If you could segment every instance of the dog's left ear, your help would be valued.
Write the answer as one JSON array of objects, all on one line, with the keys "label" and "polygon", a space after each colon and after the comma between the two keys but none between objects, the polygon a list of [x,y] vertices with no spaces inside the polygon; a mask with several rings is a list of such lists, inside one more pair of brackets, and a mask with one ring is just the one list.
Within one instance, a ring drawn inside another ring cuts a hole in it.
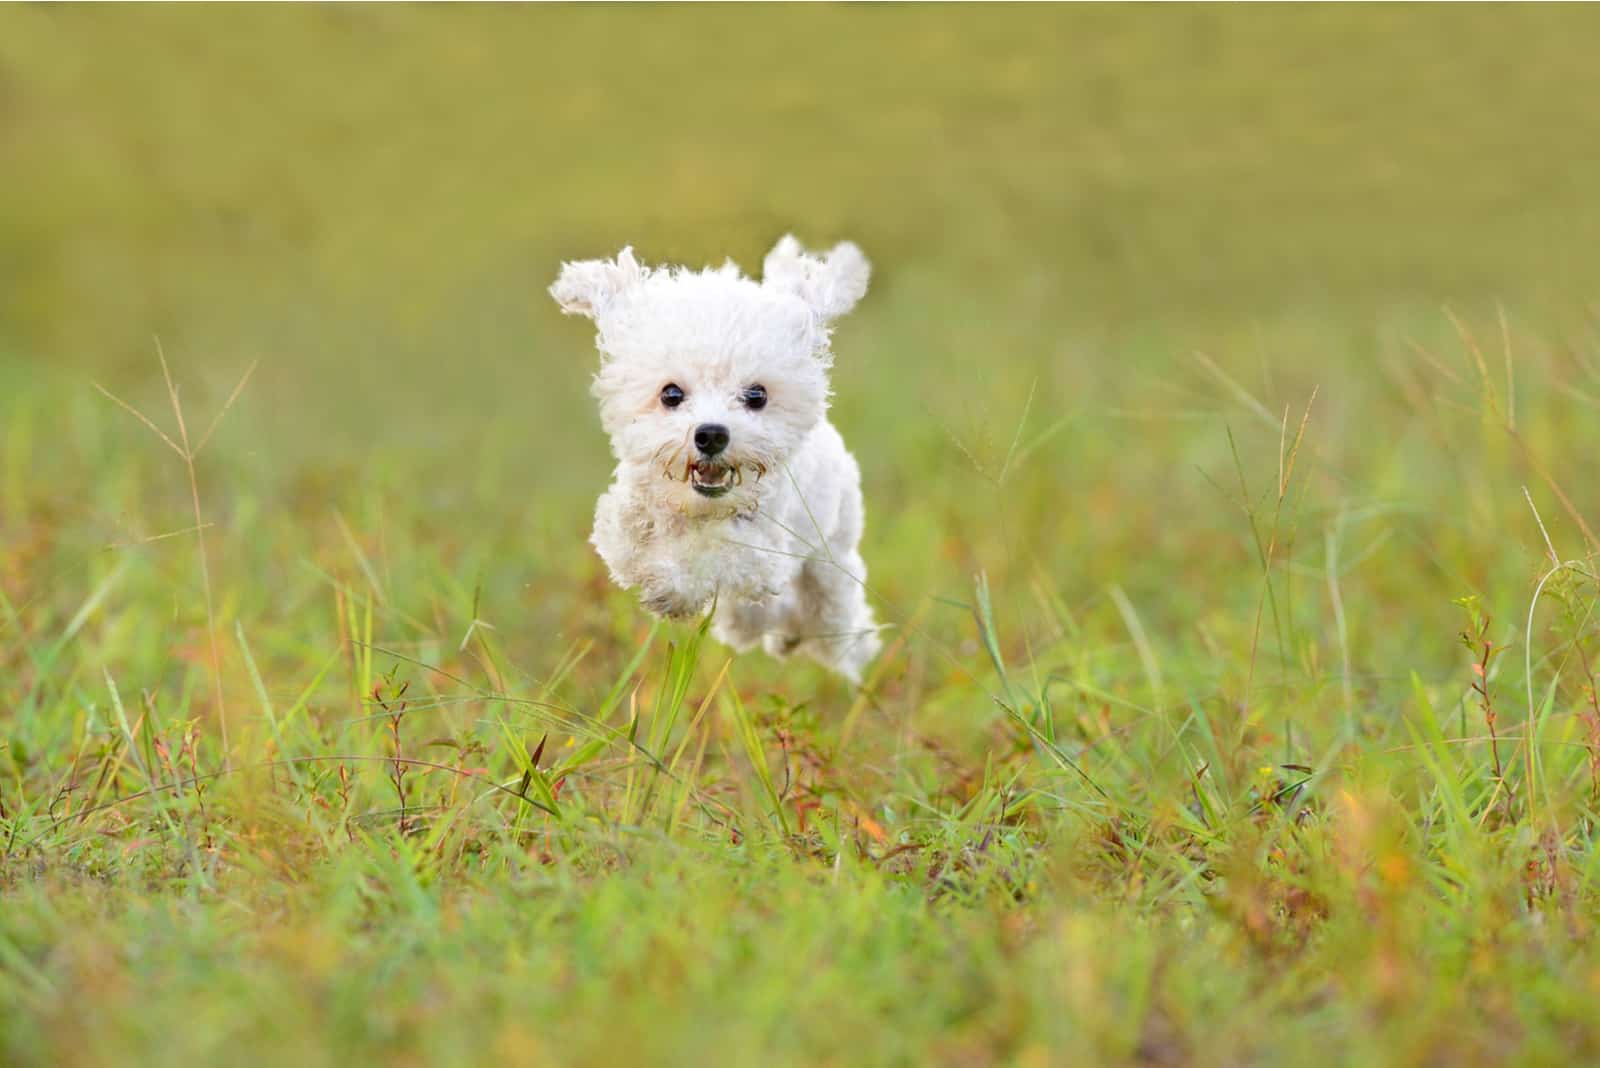
[{"label": "dog's left ear", "polygon": [[579,314],[594,320],[619,292],[644,278],[647,272],[635,259],[630,246],[623,249],[614,260],[592,260],[563,263],[559,276],[548,290],[565,314]]},{"label": "dog's left ear", "polygon": [[870,275],[870,264],[860,249],[854,243],[842,242],[822,256],[809,254],[792,235],[785,235],[768,254],[763,263],[763,286],[793,294],[808,304],[823,322],[829,322],[849,312],[866,292]]}]

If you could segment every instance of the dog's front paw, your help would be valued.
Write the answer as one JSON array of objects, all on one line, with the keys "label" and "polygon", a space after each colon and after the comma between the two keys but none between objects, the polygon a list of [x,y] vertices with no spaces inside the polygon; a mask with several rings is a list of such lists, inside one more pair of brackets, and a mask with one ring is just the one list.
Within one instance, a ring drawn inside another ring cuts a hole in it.
[{"label": "dog's front paw", "polygon": [[703,607],[684,598],[676,591],[668,589],[647,590],[641,593],[641,603],[646,610],[656,615],[675,620],[682,620],[698,615]]},{"label": "dog's front paw", "polygon": [[763,638],[763,647],[767,653],[775,658],[781,659],[791,654],[801,643],[802,639],[795,635],[776,631],[765,634]]}]

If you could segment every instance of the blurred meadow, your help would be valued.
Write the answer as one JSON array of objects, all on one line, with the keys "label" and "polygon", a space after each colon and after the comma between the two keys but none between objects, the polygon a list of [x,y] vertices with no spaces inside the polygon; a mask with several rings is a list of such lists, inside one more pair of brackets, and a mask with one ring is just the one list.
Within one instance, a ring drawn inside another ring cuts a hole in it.
[{"label": "blurred meadow", "polygon": [[[937,1064],[1577,1063],[1600,1058],[1600,698],[1596,697],[1600,419],[1600,9],[1541,6],[241,6],[0,8],[0,1064],[204,1063]],[[692,626],[656,624],[606,577],[585,538],[611,463],[587,389],[596,358],[588,322],[563,319],[544,291],[561,261],[635,249],[644,261],[746,266],[788,230],[814,245],[854,239],[875,263],[873,289],[836,333],[833,416],[864,470],[870,586],[888,646],[859,692],[807,664],[731,655]]]}]

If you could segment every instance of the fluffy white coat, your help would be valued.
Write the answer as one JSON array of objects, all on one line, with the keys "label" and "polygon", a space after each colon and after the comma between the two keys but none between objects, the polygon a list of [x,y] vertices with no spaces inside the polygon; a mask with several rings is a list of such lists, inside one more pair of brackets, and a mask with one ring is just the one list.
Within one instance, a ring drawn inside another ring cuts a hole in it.
[{"label": "fluffy white coat", "polygon": [[[881,645],[865,592],[866,569],[858,550],[864,523],[859,467],[827,417],[830,323],[850,310],[865,293],[871,266],[855,245],[844,242],[822,256],[809,254],[788,235],[767,254],[759,284],[730,262],[717,269],[647,268],[626,247],[613,259],[565,263],[550,292],[564,311],[594,319],[601,362],[592,387],[617,463],[612,484],[599,499],[591,540],[619,587],[637,590],[646,609],[671,618],[694,616],[714,605],[713,635],[740,651],[760,642],[775,657],[801,651],[855,682]],[[727,429],[726,449],[709,456],[696,445],[696,431],[713,425]]]}]

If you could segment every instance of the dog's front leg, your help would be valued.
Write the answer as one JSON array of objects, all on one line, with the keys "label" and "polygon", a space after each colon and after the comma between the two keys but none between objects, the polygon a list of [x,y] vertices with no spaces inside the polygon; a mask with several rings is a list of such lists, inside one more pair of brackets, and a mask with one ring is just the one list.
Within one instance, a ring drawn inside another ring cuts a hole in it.
[{"label": "dog's front leg", "polygon": [[638,589],[643,606],[655,614],[678,618],[693,614],[698,607],[676,589],[663,533],[636,496],[619,479],[597,501],[591,543],[607,566],[614,583],[622,589]]},{"label": "dog's front leg", "polygon": [[703,611],[710,599],[710,591],[697,588],[675,558],[674,539],[662,530],[621,486],[613,486],[598,501],[591,541],[606,564],[616,585],[624,589],[637,589],[642,606],[654,614],[673,619],[689,618]]}]

